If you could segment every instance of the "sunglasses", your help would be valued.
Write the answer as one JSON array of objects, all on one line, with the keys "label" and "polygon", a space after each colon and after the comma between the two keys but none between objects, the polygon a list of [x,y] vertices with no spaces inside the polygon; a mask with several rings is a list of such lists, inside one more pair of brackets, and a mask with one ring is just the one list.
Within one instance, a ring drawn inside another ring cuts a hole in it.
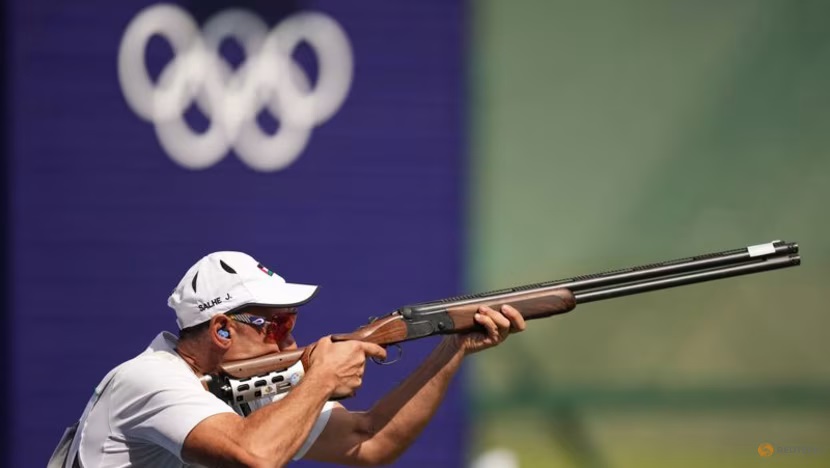
[{"label": "sunglasses", "polygon": [[231,314],[229,316],[232,320],[249,325],[260,330],[264,330],[266,334],[266,338],[274,342],[279,343],[286,339],[293,330],[296,323],[296,311],[294,312],[287,312],[275,314],[270,317],[265,317],[243,313]]}]

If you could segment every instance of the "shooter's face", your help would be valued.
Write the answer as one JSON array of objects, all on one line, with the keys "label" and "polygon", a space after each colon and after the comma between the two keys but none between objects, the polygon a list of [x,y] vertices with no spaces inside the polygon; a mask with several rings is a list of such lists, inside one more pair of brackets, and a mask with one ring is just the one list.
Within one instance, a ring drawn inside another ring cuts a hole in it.
[{"label": "shooter's face", "polygon": [[297,345],[291,333],[296,322],[297,312],[296,308],[261,307],[250,307],[230,316],[233,320],[234,330],[232,346],[223,358],[228,361],[249,358],[271,353],[296,349]]}]

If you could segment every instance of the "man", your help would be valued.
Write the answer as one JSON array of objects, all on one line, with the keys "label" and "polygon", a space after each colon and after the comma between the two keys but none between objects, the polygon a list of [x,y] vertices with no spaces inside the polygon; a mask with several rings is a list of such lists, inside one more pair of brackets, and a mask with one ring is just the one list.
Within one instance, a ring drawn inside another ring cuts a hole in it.
[{"label": "man", "polygon": [[293,459],[305,458],[348,465],[378,465],[392,462],[413,442],[435,412],[464,356],[503,343],[511,330],[522,331],[526,326],[520,314],[508,305],[499,312],[485,307],[475,317],[483,331],[445,337],[425,362],[400,385],[365,412],[350,412],[330,398],[352,394],[361,385],[366,357],[385,358],[385,350],[378,345],[356,341],[334,342],[328,337],[315,342],[306,371],[299,384],[282,399],[264,398],[252,403],[252,411],[246,418],[205,389],[198,377],[217,371],[222,363],[297,348],[291,333],[297,317],[297,307],[313,299],[317,286],[288,283],[248,255],[240,252],[215,252],[203,258],[187,271],[167,302],[175,310],[180,331],[178,339],[167,331],[158,335],[144,353],[114,369],[99,386],[82,419],[75,438],[76,464],[84,468],[136,467],[181,467],[190,464],[208,466],[281,467]]}]

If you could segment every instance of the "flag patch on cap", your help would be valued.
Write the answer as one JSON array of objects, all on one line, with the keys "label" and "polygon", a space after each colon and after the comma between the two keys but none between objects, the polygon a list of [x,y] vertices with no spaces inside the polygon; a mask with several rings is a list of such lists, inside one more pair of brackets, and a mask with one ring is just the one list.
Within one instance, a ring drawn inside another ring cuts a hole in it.
[{"label": "flag patch on cap", "polygon": [[259,264],[257,265],[259,269],[270,276],[274,276],[274,272],[270,270],[266,267],[261,264]]}]

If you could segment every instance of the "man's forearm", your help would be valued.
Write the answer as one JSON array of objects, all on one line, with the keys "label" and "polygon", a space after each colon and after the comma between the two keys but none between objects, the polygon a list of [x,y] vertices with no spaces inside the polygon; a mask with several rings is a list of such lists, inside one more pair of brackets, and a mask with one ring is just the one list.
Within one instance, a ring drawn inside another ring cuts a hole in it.
[{"label": "man's forearm", "polygon": [[409,447],[430,420],[442,400],[453,377],[460,367],[464,353],[454,335],[445,338],[430,355],[423,364],[400,385],[376,403],[367,414],[371,425],[368,443],[372,445],[373,450],[382,453],[381,459],[393,460]]},{"label": "man's forearm", "polygon": [[244,421],[244,433],[240,435],[251,451],[276,466],[282,466],[290,461],[291,457],[298,451],[309,434],[331,392],[327,385],[311,371],[303,380],[301,384],[283,399],[251,413]]}]

